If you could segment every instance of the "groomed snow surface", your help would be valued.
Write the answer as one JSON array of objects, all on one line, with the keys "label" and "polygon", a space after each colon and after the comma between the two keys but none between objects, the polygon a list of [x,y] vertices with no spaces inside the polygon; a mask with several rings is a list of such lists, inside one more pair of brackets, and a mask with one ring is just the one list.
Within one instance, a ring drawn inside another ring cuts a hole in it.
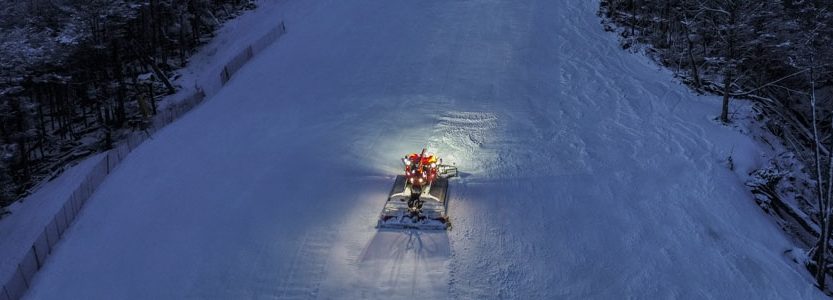
[{"label": "groomed snow surface", "polygon": [[[755,204],[740,178],[724,165],[730,152],[752,167],[763,146],[712,120],[719,110],[719,98],[694,96],[647,59],[619,50],[615,35],[601,31],[595,1],[508,0],[332,1],[284,1],[276,4],[287,25],[288,34],[247,65],[215,97],[154,136],[127,158],[93,196],[35,281],[27,299],[194,299],[372,298],[663,299],[671,298],[774,299],[822,298],[807,273],[782,253],[795,246]],[[404,155],[426,146],[465,173],[451,183],[449,211],[455,228],[448,232],[380,231],[373,227]]]}]

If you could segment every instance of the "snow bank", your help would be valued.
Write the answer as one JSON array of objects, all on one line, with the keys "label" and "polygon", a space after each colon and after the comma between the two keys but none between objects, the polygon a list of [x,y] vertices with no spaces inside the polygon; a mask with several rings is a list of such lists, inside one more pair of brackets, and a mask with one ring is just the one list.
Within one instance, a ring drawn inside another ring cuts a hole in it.
[{"label": "snow bank", "polygon": [[46,183],[36,191],[22,201],[18,201],[9,207],[11,214],[0,219],[0,258],[0,282],[5,282],[17,269],[18,264],[47,225],[52,222],[56,214],[61,210],[68,198],[78,187],[92,169],[104,156],[96,154],[65,170],[62,175],[51,181]]}]

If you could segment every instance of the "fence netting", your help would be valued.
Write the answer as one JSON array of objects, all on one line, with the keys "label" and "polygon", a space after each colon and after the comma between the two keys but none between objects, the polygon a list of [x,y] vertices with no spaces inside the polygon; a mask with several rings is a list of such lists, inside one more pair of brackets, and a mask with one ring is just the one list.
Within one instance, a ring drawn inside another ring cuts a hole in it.
[{"label": "fence netting", "polygon": [[213,95],[238,71],[252,58],[273,43],[286,32],[285,26],[282,21],[280,24],[236,55],[217,72],[213,72],[216,76],[209,75],[197,85],[194,93],[182,100],[172,104],[158,112],[149,122],[149,126],[145,129],[132,132],[122,139],[114,148],[107,151],[96,165],[92,167],[82,182],[74,192],[67,197],[63,206],[46,226],[24,255],[14,271],[5,282],[0,291],[0,300],[14,300],[22,298],[30,286],[35,274],[42,268],[46,260],[81,210],[84,205],[104,179],[110,173],[125,159],[130,152],[138,147],[154,133],[182,116],[204,101],[209,95]]}]

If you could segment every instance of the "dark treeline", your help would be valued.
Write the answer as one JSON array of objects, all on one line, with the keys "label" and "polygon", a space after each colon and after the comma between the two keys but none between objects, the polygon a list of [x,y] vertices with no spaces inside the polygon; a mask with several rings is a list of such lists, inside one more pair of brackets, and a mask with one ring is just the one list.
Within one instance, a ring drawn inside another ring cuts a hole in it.
[{"label": "dark treeline", "polygon": [[255,5],[251,0],[29,0],[0,2],[0,209],[25,194],[32,185],[54,173],[67,163],[89,154],[110,147],[125,131],[141,129],[148,118],[156,112],[156,102],[163,96],[176,91],[169,78],[175,69],[185,66],[189,57],[197,47],[207,41],[222,22]]},{"label": "dark treeline", "polygon": [[605,18],[606,29],[616,31],[621,35],[623,48],[639,47],[663,65],[674,70],[685,83],[700,92],[717,94],[723,96],[722,112],[714,112],[723,123],[731,123],[732,115],[728,103],[734,98],[753,100],[760,119],[768,130],[783,139],[784,143],[794,151],[808,167],[807,174],[816,182],[811,182],[813,199],[806,201],[801,209],[813,216],[812,222],[818,225],[817,240],[811,250],[808,268],[816,277],[818,285],[824,290],[830,269],[828,260],[831,213],[833,196],[831,152],[833,145],[831,126],[833,122],[831,94],[833,83],[833,1],[821,0],[602,0],[599,13]]}]

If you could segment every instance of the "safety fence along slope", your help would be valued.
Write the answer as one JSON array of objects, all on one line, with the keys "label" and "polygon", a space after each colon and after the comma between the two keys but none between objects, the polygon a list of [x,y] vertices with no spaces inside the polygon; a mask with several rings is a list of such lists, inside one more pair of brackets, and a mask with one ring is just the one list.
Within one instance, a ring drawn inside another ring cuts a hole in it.
[{"label": "safety fence along slope", "polygon": [[111,150],[107,151],[105,156],[94,166],[74,192],[67,197],[63,206],[30,246],[28,252],[23,256],[12,274],[0,274],[0,279],[6,279],[0,292],[0,300],[14,300],[22,298],[32,284],[32,280],[37,271],[41,269],[61,238],[85,204],[108,174],[136,148],[155,132],[176,120],[221,89],[231,78],[238,71],[252,58],[260,53],[286,33],[285,23],[281,22],[278,26],[245,48],[226,63],[221,70],[216,70],[199,82],[193,94],[180,101],[174,103],[155,115],[151,121],[152,125],[146,130],[132,132]]}]

